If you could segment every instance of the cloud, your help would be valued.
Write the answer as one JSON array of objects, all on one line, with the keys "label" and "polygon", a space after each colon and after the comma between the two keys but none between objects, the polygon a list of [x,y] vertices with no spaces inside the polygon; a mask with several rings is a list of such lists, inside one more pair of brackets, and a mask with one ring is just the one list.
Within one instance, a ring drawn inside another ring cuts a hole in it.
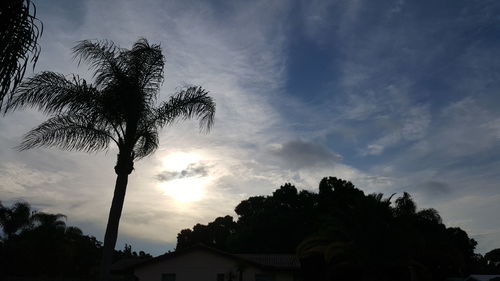
[{"label": "cloud", "polygon": [[447,196],[448,195],[453,191],[452,189],[447,183],[438,181],[427,181],[418,185],[416,188],[418,191],[424,193],[427,197],[431,198]]},{"label": "cloud", "polygon": [[177,179],[193,177],[205,177],[207,176],[209,171],[209,167],[205,164],[201,163],[191,163],[184,169],[180,171],[164,171],[158,174],[157,174],[156,178],[161,182],[172,181],[170,180]]},{"label": "cloud", "polygon": [[276,145],[270,149],[271,154],[280,160],[284,165],[296,170],[304,168],[311,168],[323,165],[330,165],[340,161],[341,160],[341,156],[333,152],[325,146],[314,143],[301,140],[293,140],[285,143]]},{"label": "cloud", "polygon": [[409,108],[403,112],[398,120],[392,118],[387,120],[391,127],[386,127],[387,133],[373,143],[369,144],[363,153],[367,155],[380,155],[387,148],[398,145],[402,142],[407,142],[416,141],[425,137],[427,131],[431,120],[430,114],[426,108],[420,107],[412,107],[414,108]]}]

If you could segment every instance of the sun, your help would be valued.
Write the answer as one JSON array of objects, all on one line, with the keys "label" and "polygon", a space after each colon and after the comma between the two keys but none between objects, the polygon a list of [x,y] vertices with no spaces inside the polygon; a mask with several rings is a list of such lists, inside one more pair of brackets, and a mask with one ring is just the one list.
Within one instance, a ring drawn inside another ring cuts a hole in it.
[{"label": "sun", "polygon": [[187,176],[183,175],[183,171],[186,171],[190,165],[197,165],[202,159],[201,155],[194,153],[176,152],[167,155],[166,157],[162,158],[162,170],[174,175],[172,179],[160,183],[160,188],[166,196],[172,198],[179,203],[188,203],[201,200],[205,194],[205,188],[210,183],[210,177],[197,175]]},{"label": "sun", "polygon": [[200,155],[196,153],[178,152],[173,152],[162,158],[162,166],[163,170],[172,171],[181,171],[186,168],[190,164],[196,163],[200,161],[202,159],[201,155]]},{"label": "sun", "polygon": [[169,181],[161,184],[161,189],[163,190],[164,194],[172,198],[176,201],[180,203],[188,203],[201,200],[204,196],[204,191],[208,180],[203,178],[183,178]]}]

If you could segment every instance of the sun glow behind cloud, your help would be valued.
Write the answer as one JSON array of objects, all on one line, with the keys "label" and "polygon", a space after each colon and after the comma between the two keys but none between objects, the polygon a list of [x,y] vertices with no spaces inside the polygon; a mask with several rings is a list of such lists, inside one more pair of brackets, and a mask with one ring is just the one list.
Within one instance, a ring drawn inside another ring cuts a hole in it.
[{"label": "sun glow behind cloud", "polygon": [[189,164],[198,163],[201,159],[201,155],[200,155],[196,153],[178,152],[174,152],[169,154],[162,159],[162,166],[163,170],[173,171],[177,171],[179,172],[186,168]]},{"label": "sun glow behind cloud", "polygon": [[180,203],[187,203],[201,200],[205,196],[204,192],[205,188],[209,182],[209,179],[205,178],[183,178],[179,179],[176,179],[160,184],[160,188],[164,191],[164,194],[174,199]]},{"label": "sun glow behind cloud", "polygon": [[206,186],[212,181],[205,173],[188,172],[190,168],[200,163],[202,159],[201,155],[194,153],[176,152],[168,155],[162,160],[162,170],[167,172],[170,176],[170,178],[164,178],[160,183],[160,188],[163,192],[163,194],[172,198],[179,203],[186,203],[198,201],[204,198]]}]

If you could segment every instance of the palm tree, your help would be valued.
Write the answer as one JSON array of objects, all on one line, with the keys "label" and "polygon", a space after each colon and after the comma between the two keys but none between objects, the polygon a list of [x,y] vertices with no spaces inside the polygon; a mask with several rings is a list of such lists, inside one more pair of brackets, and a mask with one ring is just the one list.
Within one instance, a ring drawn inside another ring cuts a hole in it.
[{"label": "palm tree", "polygon": [[17,86],[23,78],[27,65],[30,60],[35,64],[38,59],[40,48],[37,42],[42,33],[42,22],[36,18],[36,8],[31,0],[6,0],[0,2],[0,99],[0,109],[4,97],[9,91]]},{"label": "palm tree", "polygon": [[66,219],[66,216],[62,214],[52,214],[41,212],[37,212],[32,215],[32,222],[37,225],[34,227],[45,229],[58,230],[65,231],[66,227],[66,223],[62,220],[60,219]]},{"label": "palm tree", "polygon": [[31,220],[32,212],[31,207],[28,203],[24,202],[17,202],[10,208],[3,206],[0,201],[0,225],[5,235],[5,239],[9,239],[14,235],[25,229],[30,227],[32,223],[32,218]]},{"label": "palm tree", "polygon": [[37,147],[51,147],[56,146],[66,150],[77,150],[91,152],[106,150],[114,142],[118,150],[117,161],[114,170],[117,175],[114,193],[106,230],[101,268],[101,280],[107,280],[117,237],[119,223],[129,175],[133,170],[134,161],[152,154],[159,145],[159,129],[179,119],[196,118],[200,120],[200,129],[209,130],[213,123],[215,111],[215,103],[205,90],[198,86],[188,86],[156,107],[157,96],[163,80],[164,60],[160,45],[150,45],[146,39],[139,39],[130,50],[118,48],[112,41],[81,41],[73,49],[75,57],[90,64],[90,68],[94,73],[94,85],[74,75],[68,78],[63,75],[52,72],[43,72],[21,83],[6,105],[5,112],[28,107],[37,108],[52,117],[26,134],[20,146],[21,150]]}]

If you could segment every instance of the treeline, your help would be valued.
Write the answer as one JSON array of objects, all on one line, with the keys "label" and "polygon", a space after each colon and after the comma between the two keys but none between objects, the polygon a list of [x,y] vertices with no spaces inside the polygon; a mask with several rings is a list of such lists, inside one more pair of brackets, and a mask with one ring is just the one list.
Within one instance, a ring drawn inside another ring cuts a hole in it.
[{"label": "treeline", "polygon": [[[53,214],[35,211],[27,202],[18,202],[9,207],[3,206],[0,201],[0,224],[1,228],[0,251],[0,280],[5,280],[7,276],[11,276],[30,278],[45,278],[63,280],[73,279],[90,280],[96,280],[102,251],[102,243],[92,236],[83,234],[82,230],[73,226],[67,226],[65,222],[66,216],[59,214]],[[114,261],[125,258],[147,258],[152,256],[141,251],[137,253],[132,250],[130,245],[126,245],[124,250],[114,252]]]},{"label": "treeline", "polygon": [[321,179],[318,193],[305,190],[298,191],[296,187],[290,184],[286,184],[275,190],[271,196],[255,196],[241,202],[234,210],[238,216],[236,222],[231,216],[219,217],[206,225],[198,224],[191,229],[183,229],[177,236],[177,250],[201,243],[226,251],[236,253],[297,253],[301,261],[306,280],[443,280],[448,277],[459,276],[466,276],[471,273],[500,273],[499,264],[499,251],[492,251],[485,257],[474,253],[477,242],[469,237],[465,231],[457,227],[446,227],[435,209],[418,209],[408,192],[397,198],[393,195],[386,197],[381,194],[366,194],[350,182],[332,177]]}]

